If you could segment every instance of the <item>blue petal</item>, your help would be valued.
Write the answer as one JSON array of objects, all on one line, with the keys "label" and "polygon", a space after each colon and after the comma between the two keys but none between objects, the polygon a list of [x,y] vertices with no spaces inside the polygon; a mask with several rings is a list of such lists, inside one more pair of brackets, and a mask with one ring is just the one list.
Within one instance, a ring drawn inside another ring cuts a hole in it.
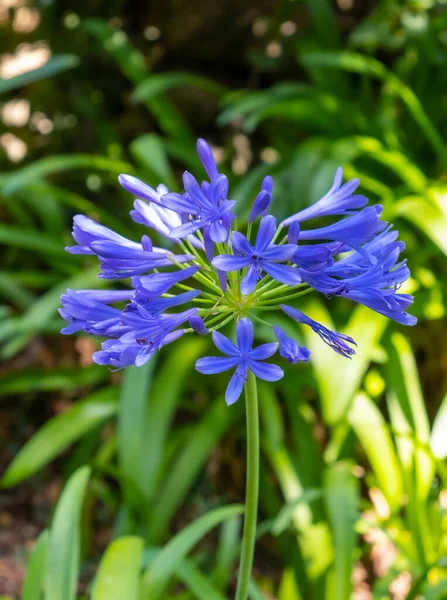
[{"label": "blue petal", "polygon": [[256,269],[253,264],[250,264],[247,272],[243,278],[241,282],[240,288],[242,295],[247,295],[251,294],[254,290],[256,286],[258,280],[260,279],[259,270]]},{"label": "blue petal", "polygon": [[242,269],[250,264],[250,258],[244,256],[226,255],[219,255],[212,260],[213,266],[222,271],[234,271]]},{"label": "blue petal", "polygon": [[189,323],[192,329],[198,334],[203,336],[208,334],[209,332],[208,328],[205,325],[204,321],[200,316],[196,315],[194,315],[189,319]]},{"label": "blue petal", "polygon": [[298,344],[295,340],[287,336],[285,332],[278,325],[273,327],[276,336],[280,343],[280,355],[292,364],[296,364],[298,362],[303,361],[307,362],[310,356],[310,352],[307,348],[301,347]]},{"label": "blue petal", "polygon": [[194,213],[196,209],[190,198],[176,193],[169,193],[163,196],[163,204],[165,207],[178,213],[185,213],[187,214]]},{"label": "blue petal", "polygon": [[119,183],[125,190],[129,192],[133,195],[138,198],[143,199],[160,204],[160,194],[155,190],[137,178],[131,175],[121,174],[118,178]]},{"label": "blue petal", "polygon": [[214,220],[210,226],[210,236],[212,240],[216,243],[222,243],[226,241],[228,237],[228,232],[222,223],[218,220]]},{"label": "blue petal", "polygon": [[261,360],[265,360],[269,358],[277,351],[278,347],[278,343],[266,343],[253,349],[250,353],[250,358],[257,361]]},{"label": "blue petal", "polygon": [[226,391],[225,398],[227,405],[231,405],[236,402],[239,398],[242,392],[245,383],[247,378],[247,367],[240,363],[235,372],[231,378]]},{"label": "blue petal", "polygon": [[297,250],[297,246],[293,244],[285,244],[283,245],[273,245],[264,250],[261,255],[263,259],[276,262],[287,261],[293,257]]},{"label": "blue petal", "polygon": [[242,318],[238,323],[236,329],[236,333],[237,341],[240,351],[243,353],[249,352],[251,350],[253,342],[254,334],[253,324],[251,322],[248,318]]},{"label": "blue petal", "polygon": [[171,230],[170,235],[171,237],[180,239],[186,237],[190,235],[202,227],[204,225],[199,221],[189,221]]},{"label": "blue petal", "polygon": [[211,149],[209,145],[206,141],[202,139],[198,139],[197,144],[197,150],[199,157],[206,172],[209,178],[212,179],[218,176],[218,172],[215,160]]},{"label": "blue petal", "polygon": [[263,189],[257,196],[254,201],[253,205],[248,218],[249,223],[252,223],[257,217],[262,215],[268,208],[271,202],[272,198],[271,194]]},{"label": "blue petal", "polygon": [[233,250],[242,255],[251,255],[254,251],[253,247],[242,233],[238,232],[234,232],[231,239],[232,243]]},{"label": "blue petal", "polygon": [[276,231],[276,221],[275,217],[269,215],[262,218],[260,224],[257,236],[255,245],[255,249],[257,253],[261,253],[268,247],[272,240]]},{"label": "blue petal", "polygon": [[240,356],[241,352],[227,337],[220,333],[215,330],[212,334],[213,341],[216,347],[223,353],[227,355],[235,357]]},{"label": "blue petal", "polygon": [[260,363],[254,360],[249,360],[248,365],[251,371],[260,379],[271,382],[280,380],[284,376],[284,372],[279,366],[272,364],[264,363]]},{"label": "blue petal", "polygon": [[223,372],[235,367],[239,362],[239,357],[205,357],[200,359],[196,361],[195,367],[197,371],[203,374],[215,374]]},{"label": "blue petal", "polygon": [[295,286],[301,284],[301,277],[297,269],[292,267],[280,264],[277,264],[262,260],[262,266],[263,270],[267,273],[274,279],[286,285]]}]

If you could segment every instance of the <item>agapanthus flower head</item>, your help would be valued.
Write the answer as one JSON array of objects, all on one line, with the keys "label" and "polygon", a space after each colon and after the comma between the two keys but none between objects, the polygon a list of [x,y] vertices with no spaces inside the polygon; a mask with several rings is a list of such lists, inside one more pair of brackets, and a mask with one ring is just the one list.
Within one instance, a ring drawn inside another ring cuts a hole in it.
[{"label": "agapanthus flower head", "polygon": [[[195,365],[199,372],[211,375],[233,370],[226,393],[226,400],[229,405],[239,398],[249,371],[265,381],[276,381],[284,375],[282,369],[269,361],[276,353],[291,364],[308,361],[311,353],[291,337],[276,323],[276,317],[281,311],[295,321],[309,327],[338,354],[349,359],[355,354],[355,341],[348,336],[331,330],[307,316],[300,308],[300,297],[314,290],[328,297],[341,296],[366,306],[402,324],[413,325],[417,320],[406,312],[414,298],[398,291],[410,274],[406,261],[399,259],[405,245],[397,239],[398,233],[381,218],[382,206],[368,206],[365,196],[355,193],[360,181],[352,180],[342,184],[342,170],[337,170],[332,187],[321,200],[286,219],[278,226],[275,217],[268,214],[272,205],[273,178],[265,177],[251,209],[245,233],[236,228],[236,203],[229,199],[228,180],[218,169],[210,146],[203,140],[198,140],[197,150],[208,180],[200,181],[187,171],[183,176],[184,193],[171,193],[162,183],[154,189],[131,175],[121,175],[118,182],[136,198],[131,218],[144,228],[140,242],[132,241],[83,215],[74,218],[73,236],[77,245],[66,249],[73,254],[97,255],[100,263],[100,278],[128,281],[127,288],[118,290],[68,290],[62,297],[61,315],[69,323],[62,331],[67,334],[81,331],[106,338],[101,349],[92,356],[95,362],[118,369],[131,365],[143,366],[160,348],[184,335],[211,335],[215,346],[224,356],[201,357]],[[255,330],[253,322],[271,325],[271,341],[254,347]],[[235,343],[220,331],[234,326]],[[306,225],[315,217],[327,221],[313,228]],[[154,245],[152,235],[165,238],[166,244]]]}]

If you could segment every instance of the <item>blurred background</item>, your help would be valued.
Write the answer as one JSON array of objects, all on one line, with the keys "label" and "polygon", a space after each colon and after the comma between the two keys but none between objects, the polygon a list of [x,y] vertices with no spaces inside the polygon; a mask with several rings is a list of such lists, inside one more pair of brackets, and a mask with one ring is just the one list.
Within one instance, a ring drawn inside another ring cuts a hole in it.
[{"label": "blurred background", "polygon": [[313,362],[288,368],[281,383],[260,388],[262,457],[259,532],[251,594],[252,600],[447,599],[447,267],[447,2],[443,0],[166,0],[162,2],[110,1],[0,0],[0,412],[2,489],[0,500],[0,595],[2,599],[45,600],[223,599],[233,596],[242,516],[222,513],[223,506],[244,500],[245,424],[243,401],[228,409],[222,397],[227,375],[206,378],[193,371],[194,362],[207,348],[208,340],[189,338],[164,351],[148,366],[114,374],[90,361],[97,342],[86,336],[60,336],[59,295],[67,288],[98,288],[96,261],[66,254],[73,214],[82,212],[136,240],[144,233],[128,216],[133,199],[116,184],[119,172],[133,173],[154,186],[162,182],[177,191],[183,169],[202,172],[194,151],[197,136],[209,140],[243,215],[267,173],[275,177],[274,213],[281,218],[315,201],[329,188],[337,165],[343,166],[346,178],[361,177],[361,192],[385,207],[384,218],[395,222],[405,243],[412,277],[404,290],[415,294],[416,328],[404,329],[365,308],[337,299],[311,298],[305,310],[357,339],[359,355],[350,362],[334,354],[315,336],[309,338]]}]

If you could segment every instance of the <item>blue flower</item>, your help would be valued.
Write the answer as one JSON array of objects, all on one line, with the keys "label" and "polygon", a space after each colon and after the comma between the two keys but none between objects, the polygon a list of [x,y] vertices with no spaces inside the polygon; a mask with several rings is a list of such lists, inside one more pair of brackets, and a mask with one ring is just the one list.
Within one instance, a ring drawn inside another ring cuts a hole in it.
[{"label": "blue flower", "polygon": [[355,209],[362,208],[368,203],[368,199],[362,195],[352,195],[359,185],[360,179],[354,179],[341,186],[343,171],[339,166],[336,172],[332,186],[328,192],[316,203],[300,211],[289,217],[282,222],[282,226],[288,226],[294,221],[300,222],[319,217],[331,215],[343,215],[348,214]]},{"label": "blue flower", "polygon": [[267,215],[269,207],[272,201],[273,184],[273,180],[270,176],[266,176],[263,181],[261,191],[254,200],[253,205],[248,218],[249,223],[255,221],[258,216],[263,216]]},{"label": "blue flower", "polygon": [[119,334],[123,333],[126,329],[121,320],[122,312],[120,309],[109,306],[112,303],[129,301],[133,294],[133,290],[120,291],[98,290],[84,290],[76,291],[68,289],[61,297],[62,308],[58,312],[69,324],[60,331],[64,334],[71,334],[82,330],[88,333],[105,336]]},{"label": "blue flower", "polygon": [[189,309],[181,313],[170,315],[154,315],[139,305],[136,311],[124,311],[121,318],[128,330],[116,340],[107,340],[102,345],[102,350],[93,354],[93,359],[97,364],[114,366],[119,369],[133,364],[140,366],[146,364],[157,350],[177,339],[184,334],[185,329],[175,329],[188,320],[196,313],[196,309]]},{"label": "blue flower", "polygon": [[[278,229],[274,216],[267,215],[272,203],[273,179],[266,176],[250,210],[245,236],[235,226],[234,202],[228,199],[228,181],[218,170],[211,148],[204,140],[197,140],[197,152],[209,180],[199,182],[189,173],[184,173],[184,193],[173,194],[162,184],[153,188],[133,176],[121,175],[118,181],[135,199],[131,217],[135,222],[159,233],[169,241],[168,248],[156,248],[145,233],[138,244],[85,216],[75,215],[73,236],[77,245],[66,249],[73,254],[97,255],[101,269],[99,278],[131,280],[128,290],[68,290],[62,296],[60,314],[68,323],[61,332],[68,334],[82,331],[106,338],[100,351],[93,355],[96,362],[118,368],[146,363],[157,350],[185,334],[212,335],[216,346],[227,356],[203,358],[196,363],[200,372],[213,373],[235,368],[226,394],[227,402],[232,403],[239,397],[249,370],[262,379],[274,381],[283,376],[279,366],[259,362],[274,354],[278,344],[265,344],[253,350],[254,329],[248,317],[270,323],[279,342],[279,355],[292,364],[308,360],[310,353],[274,323],[275,311],[282,310],[293,319],[312,328],[334,351],[349,359],[354,353],[354,339],[330,330],[299,311],[300,296],[314,290],[329,297],[340,296],[361,304],[404,325],[415,325],[416,319],[407,312],[414,298],[398,291],[411,274],[405,261],[400,258],[404,246],[391,226],[381,220],[381,205],[366,207],[367,199],[356,192],[358,179],[342,184],[342,170],[337,170],[332,187],[321,200],[285,219]],[[237,322],[237,347],[219,332],[231,321]],[[312,218],[340,217],[321,227],[304,227]],[[252,228],[259,217],[256,238],[251,242]],[[174,243],[181,249],[175,253],[170,250]],[[268,311],[263,320],[258,315],[264,311]]]},{"label": "blue flower", "polygon": [[282,378],[284,374],[283,370],[276,365],[259,362],[269,358],[275,353],[278,347],[278,343],[270,343],[264,344],[254,349],[252,348],[254,336],[253,325],[249,319],[243,318],[238,322],[236,330],[237,345],[233,344],[227,337],[215,331],[212,335],[214,343],[219,350],[228,357],[206,357],[199,359],[196,363],[196,369],[202,374],[214,374],[223,372],[236,367],[235,371],[231,378],[225,394],[226,403],[230,405],[237,401],[242,391],[250,369],[257,377],[266,381],[276,381]]},{"label": "blue flower", "polygon": [[290,260],[296,252],[296,246],[292,244],[274,245],[272,241],[276,231],[276,219],[272,216],[262,217],[254,247],[243,234],[236,232],[232,234],[232,246],[238,255],[221,255],[213,259],[212,264],[217,268],[223,271],[234,271],[249,267],[241,282],[241,293],[247,295],[253,292],[257,283],[262,277],[262,271],[281,283],[293,286],[298,285],[301,281],[298,271],[292,267],[276,263]]},{"label": "blue flower", "polygon": [[171,236],[181,239],[208,225],[210,238],[214,242],[224,242],[228,239],[229,227],[225,218],[229,216],[230,222],[234,217],[233,209],[235,202],[227,199],[228,187],[228,179],[223,175],[219,175],[209,184],[200,186],[195,178],[186,171],[183,176],[183,182],[186,193],[182,195],[175,193],[166,194],[163,198],[164,206],[184,216],[185,222],[171,231]]},{"label": "blue flower", "polygon": [[279,351],[280,355],[292,364],[295,364],[302,361],[307,362],[310,356],[310,351],[306,348],[300,347],[296,341],[288,336],[280,326],[274,326],[273,329],[276,336],[279,342]]},{"label": "blue flower", "polygon": [[347,344],[356,345],[355,341],[349,336],[332,331],[312,319],[297,309],[286,305],[281,305],[281,309],[289,316],[298,322],[310,326],[321,338],[328,345],[337,353],[347,358],[351,358],[351,356],[355,354],[355,350]]},{"label": "blue flower", "polygon": [[73,230],[72,234],[74,239],[78,245],[71,247],[65,247],[66,251],[72,254],[95,254],[91,247],[91,243],[99,241],[107,241],[119,243],[123,247],[140,249],[141,245],[126,238],[116,233],[110,229],[83,215],[75,215],[73,222]]}]

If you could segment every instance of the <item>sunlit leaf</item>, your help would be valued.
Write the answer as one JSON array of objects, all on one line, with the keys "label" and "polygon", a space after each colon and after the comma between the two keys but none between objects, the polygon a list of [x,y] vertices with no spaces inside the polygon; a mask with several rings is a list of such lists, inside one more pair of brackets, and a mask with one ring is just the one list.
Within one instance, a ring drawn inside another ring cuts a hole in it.
[{"label": "sunlit leaf", "polygon": [[142,554],[144,542],[142,538],[134,536],[126,536],[113,540],[107,548],[101,560],[92,590],[92,600],[138,600],[140,571],[142,563]]},{"label": "sunlit leaf", "polygon": [[71,476],[64,489],[57,505],[49,534],[47,550],[45,573],[45,600],[75,600],[80,564],[80,525],[81,513],[86,489],[90,475],[90,468],[82,467]]},{"label": "sunlit leaf", "polygon": [[70,54],[63,54],[59,55],[54,55],[41,67],[7,79],[3,78],[0,82],[0,94],[19,88],[44,79],[47,79],[67,70],[76,67],[79,63],[79,59],[76,55]]}]

